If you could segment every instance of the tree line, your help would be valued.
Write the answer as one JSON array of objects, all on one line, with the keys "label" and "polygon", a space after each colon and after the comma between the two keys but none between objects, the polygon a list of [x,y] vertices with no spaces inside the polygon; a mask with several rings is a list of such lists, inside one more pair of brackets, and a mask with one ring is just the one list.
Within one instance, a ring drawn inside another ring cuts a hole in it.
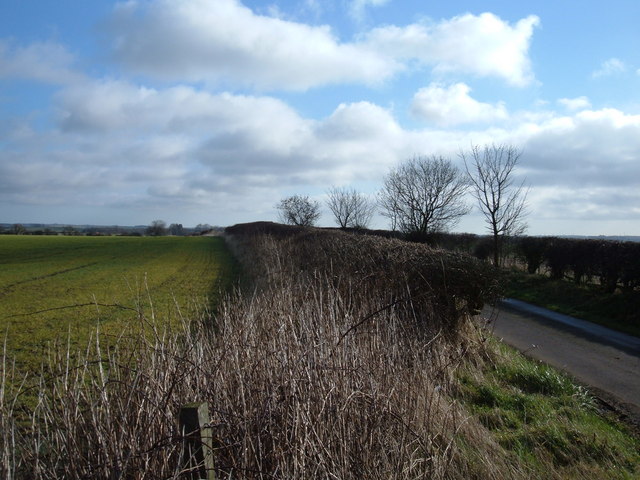
[{"label": "tree line", "polygon": [[145,227],[117,226],[95,226],[75,227],[71,225],[60,226],[56,225],[47,226],[43,224],[30,224],[26,226],[20,223],[12,224],[6,228],[0,224],[0,235],[50,235],[55,236],[59,235],[70,236],[97,236],[108,235],[131,236],[157,236],[172,235],[177,236],[198,235],[209,232],[220,227],[214,227],[208,224],[198,224],[195,228],[185,227],[179,223],[173,223],[167,226],[167,223],[162,220],[155,220]]},{"label": "tree line", "polygon": [[595,239],[579,239],[548,237],[523,237],[515,241],[514,249],[516,254],[525,262],[529,273],[538,273],[544,267],[552,278],[557,279],[568,278],[579,284],[595,283],[599,284],[605,293],[614,293],[618,287],[628,293],[640,287],[640,243]]},{"label": "tree line", "polygon": [[[504,258],[510,264],[523,266],[529,274],[542,274],[556,280],[567,280],[582,285],[598,285],[603,292],[611,294],[618,290],[627,293],[640,289],[640,242],[624,241],[602,238],[597,239],[557,237],[520,236],[504,238]],[[447,233],[439,232],[428,235],[424,240],[429,244],[443,249],[467,253],[483,260],[490,258],[493,252],[493,241],[491,236],[486,237],[467,233]]]},{"label": "tree line", "polygon": [[185,228],[182,224],[174,223],[168,226],[163,220],[154,220],[145,230],[145,235],[150,236],[163,236],[165,235],[182,236],[207,233],[215,228],[208,224],[199,224],[193,228]]},{"label": "tree line", "polygon": [[[450,159],[442,156],[418,156],[405,161],[390,170],[384,178],[382,187],[374,200],[352,189],[332,187],[328,190],[326,204],[340,228],[366,228],[377,210],[388,219],[392,231],[399,231],[414,239],[423,239],[435,233],[446,232],[455,226],[473,208],[465,202],[466,192],[471,192],[484,219],[492,239],[492,257],[494,265],[500,265],[503,257],[504,238],[525,233],[525,225],[527,189],[524,182],[515,183],[514,172],[523,153],[513,145],[493,145],[475,146],[460,155],[465,167],[464,171],[456,167]],[[320,216],[320,203],[306,196],[294,195],[282,199],[276,206],[281,221],[287,224],[302,226],[313,226]]]}]

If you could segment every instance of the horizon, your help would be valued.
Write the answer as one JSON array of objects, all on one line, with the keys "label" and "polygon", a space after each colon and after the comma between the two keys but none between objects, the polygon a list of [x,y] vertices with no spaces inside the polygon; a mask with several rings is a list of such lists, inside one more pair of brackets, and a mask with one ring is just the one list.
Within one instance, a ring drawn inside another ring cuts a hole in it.
[{"label": "horizon", "polygon": [[[145,228],[149,227],[151,222],[147,224],[76,224],[53,222],[49,223],[45,222],[16,222],[12,223],[0,222],[0,226],[9,227],[18,224],[29,228],[68,227],[92,227],[109,229],[114,228],[130,229],[131,228]],[[640,235],[589,235],[561,234],[537,235],[533,235],[526,233],[519,235],[514,235],[514,237],[542,237],[577,238],[596,239],[600,238],[607,239],[629,239],[634,242],[640,242]],[[257,220],[253,222],[242,222],[234,224],[222,225],[215,225],[204,223],[193,225],[181,225],[188,230],[194,230],[201,225],[207,225],[213,229],[223,229],[243,223],[253,223],[266,222],[281,223],[281,220]],[[465,231],[440,231],[432,233],[437,234],[470,235],[492,237],[490,232],[480,233]],[[328,229],[340,229],[340,227],[333,225],[314,225],[313,228]],[[393,230],[386,228],[374,229],[376,228],[368,228],[368,230],[376,230],[392,232]],[[168,228],[172,223],[165,222]]]},{"label": "horizon", "polygon": [[[277,221],[276,202],[292,194],[308,195],[322,205],[321,226],[334,226],[324,202],[329,187],[351,187],[373,198],[390,169],[413,156],[443,155],[463,169],[459,154],[474,145],[509,144],[523,151],[516,177],[528,184],[528,236],[640,236],[640,68],[639,1],[613,0],[604,8],[594,1],[572,6],[549,0],[530,3],[461,0],[424,6],[418,1],[380,0],[219,0],[67,1],[53,5],[12,2],[3,9],[0,30],[0,222],[75,225],[146,225],[158,218],[168,223],[226,225],[262,220]],[[452,231],[485,234],[483,218],[475,207]],[[370,228],[387,229],[388,223],[377,214]]]}]

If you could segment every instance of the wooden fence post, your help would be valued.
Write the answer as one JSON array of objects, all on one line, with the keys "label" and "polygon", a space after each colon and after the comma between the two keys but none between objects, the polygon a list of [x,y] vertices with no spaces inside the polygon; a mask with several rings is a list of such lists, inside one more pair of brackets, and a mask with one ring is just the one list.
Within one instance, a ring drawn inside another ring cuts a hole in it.
[{"label": "wooden fence post", "polygon": [[209,415],[208,404],[205,402],[196,402],[185,405],[180,409],[179,420],[179,427],[184,439],[184,446],[183,467],[186,471],[183,477],[190,480],[214,480],[213,444],[212,435],[212,431],[209,420]]}]

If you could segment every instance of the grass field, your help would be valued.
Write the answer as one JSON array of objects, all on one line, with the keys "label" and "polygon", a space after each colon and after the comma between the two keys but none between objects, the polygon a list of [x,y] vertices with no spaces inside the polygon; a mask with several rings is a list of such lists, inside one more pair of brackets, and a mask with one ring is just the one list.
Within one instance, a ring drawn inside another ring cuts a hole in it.
[{"label": "grass field", "polygon": [[163,318],[176,318],[177,309],[183,312],[213,302],[222,283],[232,281],[235,266],[222,238],[214,237],[78,237],[0,236],[0,330],[6,338],[9,357],[15,356],[21,367],[38,367],[42,353],[53,340],[71,341],[83,345],[99,324],[102,333],[115,335],[137,327],[138,310],[161,312]]}]

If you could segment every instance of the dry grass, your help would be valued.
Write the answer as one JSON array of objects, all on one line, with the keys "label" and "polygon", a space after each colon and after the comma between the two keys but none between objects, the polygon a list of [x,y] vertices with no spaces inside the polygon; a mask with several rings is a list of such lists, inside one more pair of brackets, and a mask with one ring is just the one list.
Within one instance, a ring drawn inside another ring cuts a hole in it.
[{"label": "dry grass", "polygon": [[239,236],[232,241],[253,279],[252,289],[226,298],[213,316],[204,311],[199,318],[183,319],[177,306],[175,314],[182,324],[176,332],[157,327],[172,323],[154,318],[154,311],[139,311],[135,320],[151,329],[154,335],[107,337],[97,334],[85,351],[75,352],[63,345],[53,348],[34,391],[26,392],[14,376],[9,359],[4,357],[0,385],[0,461],[3,478],[177,478],[183,441],[176,425],[179,406],[197,400],[209,402],[214,436],[217,478],[454,479],[528,478],[518,465],[456,399],[455,374],[458,367],[485,354],[483,345],[468,319],[480,300],[494,288],[491,279],[480,274],[465,288],[478,265],[470,260],[390,240],[314,233],[275,238]]}]

